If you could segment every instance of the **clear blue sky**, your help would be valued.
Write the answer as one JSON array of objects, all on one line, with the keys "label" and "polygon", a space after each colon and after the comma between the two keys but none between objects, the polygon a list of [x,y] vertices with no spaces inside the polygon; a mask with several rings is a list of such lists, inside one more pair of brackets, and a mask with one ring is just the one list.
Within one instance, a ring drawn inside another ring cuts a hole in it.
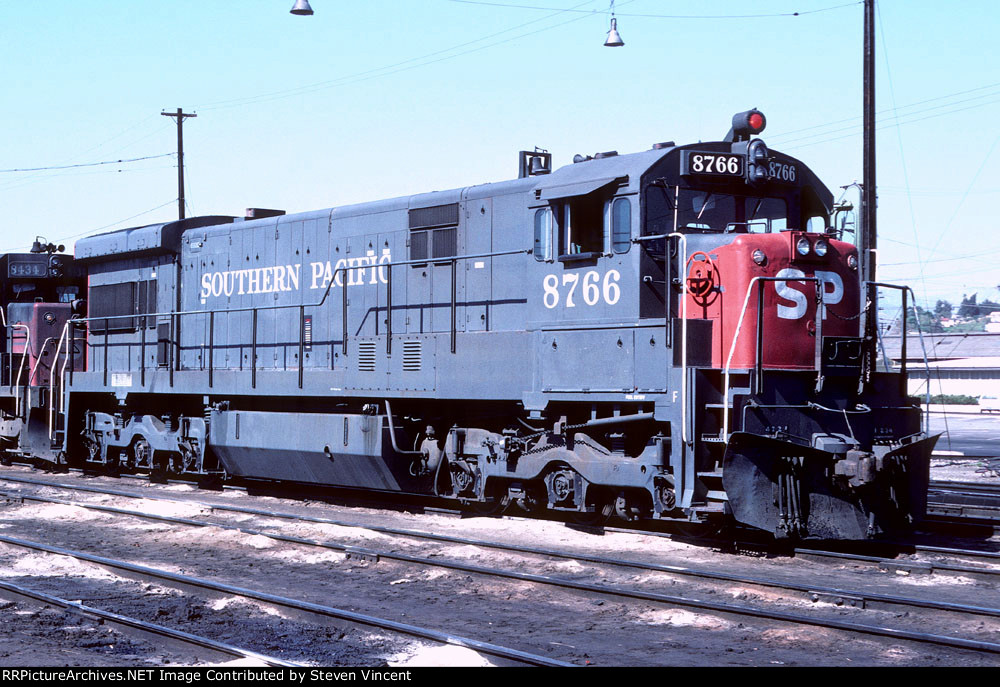
[{"label": "clear blue sky", "polygon": [[[656,142],[721,139],[734,112],[757,106],[769,117],[765,142],[807,162],[832,189],[861,178],[861,87],[862,5],[841,0],[714,1],[618,0],[615,7],[625,48],[602,48],[609,23],[608,0],[516,0],[488,2],[445,0],[312,0],[314,17],[290,16],[293,0],[49,0],[32,2],[5,0],[0,6],[2,170],[91,163],[172,153],[176,146],[175,122],[159,113],[181,107],[198,115],[184,124],[188,214],[242,214],[245,207],[274,207],[292,212],[513,178],[519,150],[537,145],[552,150],[557,165],[568,164],[575,153],[643,151]],[[884,0],[878,3],[879,218],[882,278],[910,283],[921,301],[959,300],[964,293],[1000,299],[1000,226],[993,211],[1000,196],[1000,20],[1000,3]],[[0,250],[25,249],[37,235],[68,244],[88,233],[176,218],[176,161],[170,156],[140,162],[33,172],[0,172]]]}]

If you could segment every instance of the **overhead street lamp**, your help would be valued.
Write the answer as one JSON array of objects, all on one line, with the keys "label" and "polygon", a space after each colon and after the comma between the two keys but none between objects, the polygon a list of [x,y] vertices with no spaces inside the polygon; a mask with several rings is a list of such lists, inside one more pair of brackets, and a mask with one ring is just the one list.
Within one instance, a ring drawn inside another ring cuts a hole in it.
[{"label": "overhead street lamp", "polygon": [[291,14],[304,16],[313,15],[314,13],[308,1],[309,0],[296,0],[296,1],[293,7],[290,11]]}]

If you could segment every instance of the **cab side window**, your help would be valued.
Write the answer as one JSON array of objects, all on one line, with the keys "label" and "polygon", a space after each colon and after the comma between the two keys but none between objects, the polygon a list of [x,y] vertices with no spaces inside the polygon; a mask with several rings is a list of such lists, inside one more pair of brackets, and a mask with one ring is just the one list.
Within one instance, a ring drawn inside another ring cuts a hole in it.
[{"label": "cab side window", "polygon": [[617,198],[611,203],[610,212],[611,238],[612,250],[616,253],[625,253],[629,250],[631,243],[631,201],[627,198]]},{"label": "cab side window", "polygon": [[534,244],[533,253],[536,260],[543,261],[552,259],[552,214],[551,210],[547,208],[537,210],[534,214]]},{"label": "cab side window", "polygon": [[560,206],[559,221],[560,255],[570,255],[605,252],[606,238],[605,211],[605,199],[596,193],[570,199]]}]

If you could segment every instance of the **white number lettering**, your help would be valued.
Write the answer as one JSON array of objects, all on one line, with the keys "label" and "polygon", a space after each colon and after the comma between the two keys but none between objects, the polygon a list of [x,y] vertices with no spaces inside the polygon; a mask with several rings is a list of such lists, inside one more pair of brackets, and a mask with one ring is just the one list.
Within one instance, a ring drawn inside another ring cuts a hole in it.
[{"label": "white number lettering", "polygon": [[700,155],[694,155],[692,158],[692,167],[695,172],[700,172],[704,171],[703,161],[703,157]]},{"label": "white number lettering", "polygon": [[[619,270],[610,270],[604,275],[602,283],[600,273],[595,270],[589,270],[583,276],[582,281],[579,273],[564,273],[562,279],[562,287],[569,286],[569,290],[566,294],[565,307],[569,308],[576,307],[574,296],[577,287],[582,283],[583,302],[588,306],[598,305],[602,300],[609,305],[614,305],[620,300],[621,290],[619,285],[620,275]],[[559,305],[561,298],[559,286],[559,280],[556,275],[550,274],[543,279],[543,302],[546,308],[553,309]]]},{"label": "white number lettering", "polygon": [[571,308],[577,306],[573,300],[573,295],[579,282],[579,275],[574,273],[564,273],[562,283],[564,287],[568,284],[572,284],[571,288],[566,299],[566,307]]},{"label": "white number lettering", "polygon": [[583,299],[588,306],[593,306],[597,304],[600,299],[600,291],[597,284],[600,279],[599,272],[592,270],[586,273],[583,280]]},{"label": "white number lettering", "polygon": [[548,274],[543,281],[543,286],[544,292],[543,301],[546,308],[551,309],[555,308],[559,302],[558,281],[557,277],[552,274]]},{"label": "white number lettering", "polygon": [[603,297],[605,302],[609,305],[615,305],[619,299],[621,294],[618,282],[621,276],[617,270],[609,270],[606,274],[603,281]]}]

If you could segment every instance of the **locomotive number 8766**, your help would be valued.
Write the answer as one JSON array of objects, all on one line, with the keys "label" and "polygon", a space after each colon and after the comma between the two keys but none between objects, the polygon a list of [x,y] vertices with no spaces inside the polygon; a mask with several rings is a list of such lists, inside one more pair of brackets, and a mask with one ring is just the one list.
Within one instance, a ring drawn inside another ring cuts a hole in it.
[{"label": "locomotive number 8766", "polygon": [[[723,140],[685,145],[664,142],[634,154],[598,153],[554,170],[548,151],[522,151],[518,179],[294,214],[252,208],[245,217],[205,216],[111,232],[78,240],[70,269],[61,276],[24,274],[15,259],[4,275],[7,319],[2,433],[6,454],[118,470],[159,471],[432,495],[489,510],[507,507],[566,512],[578,518],[718,522],[728,519],[783,536],[853,539],[906,531],[923,515],[932,438],[922,435],[920,413],[907,396],[905,372],[876,369],[870,285],[859,274],[858,250],[831,228],[832,195],[805,164],[765,145],[763,114],[753,110],[738,114]],[[77,298],[36,287],[43,278],[86,289],[87,312]]]}]

